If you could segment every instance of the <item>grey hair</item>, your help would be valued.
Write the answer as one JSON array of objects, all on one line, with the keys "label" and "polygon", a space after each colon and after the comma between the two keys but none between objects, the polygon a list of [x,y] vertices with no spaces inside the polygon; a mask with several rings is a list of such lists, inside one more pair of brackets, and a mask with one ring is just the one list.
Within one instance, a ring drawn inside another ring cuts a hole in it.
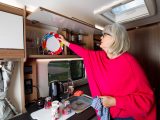
[{"label": "grey hair", "polygon": [[128,34],[124,26],[121,25],[117,23],[113,23],[115,24],[105,26],[104,31],[103,29],[103,34],[107,33],[108,34],[109,34],[113,37],[114,41],[114,42],[110,47],[108,51],[110,54],[116,54],[116,55],[120,54],[129,50],[130,46],[130,42]]}]

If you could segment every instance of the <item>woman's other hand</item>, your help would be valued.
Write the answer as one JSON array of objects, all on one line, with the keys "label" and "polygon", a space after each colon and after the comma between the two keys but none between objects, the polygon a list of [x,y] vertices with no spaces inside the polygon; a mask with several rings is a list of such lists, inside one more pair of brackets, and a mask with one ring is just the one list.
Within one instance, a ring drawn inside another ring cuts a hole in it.
[{"label": "woman's other hand", "polygon": [[114,97],[108,96],[99,96],[97,97],[101,98],[102,105],[105,107],[111,107],[116,105],[116,99]]},{"label": "woman's other hand", "polygon": [[62,35],[58,35],[60,36],[61,43],[62,42],[64,45],[69,46],[69,42],[67,40],[66,41]]}]

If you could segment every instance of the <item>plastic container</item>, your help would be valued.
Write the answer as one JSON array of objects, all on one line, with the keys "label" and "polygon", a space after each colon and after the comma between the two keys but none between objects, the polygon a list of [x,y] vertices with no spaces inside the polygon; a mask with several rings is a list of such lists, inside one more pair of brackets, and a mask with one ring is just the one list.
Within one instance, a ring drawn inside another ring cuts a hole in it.
[{"label": "plastic container", "polygon": [[47,109],[51,108],[51,97],[46,97],[45,100],[44,108]]}]

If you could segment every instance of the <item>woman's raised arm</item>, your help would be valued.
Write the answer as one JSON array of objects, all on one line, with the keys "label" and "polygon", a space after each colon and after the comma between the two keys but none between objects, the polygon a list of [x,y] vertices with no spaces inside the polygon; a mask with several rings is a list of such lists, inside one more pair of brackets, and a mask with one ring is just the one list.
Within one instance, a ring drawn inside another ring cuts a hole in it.
[{"label": "woman's raised arm", "polygon": [[71,43],[64,39],[65,38],[61,35],[60,34],[60,39],[62,43],[68,47],[79,56],[83,58],[85,58],[90,50],[88,50],[78,45],[74,44]]}]

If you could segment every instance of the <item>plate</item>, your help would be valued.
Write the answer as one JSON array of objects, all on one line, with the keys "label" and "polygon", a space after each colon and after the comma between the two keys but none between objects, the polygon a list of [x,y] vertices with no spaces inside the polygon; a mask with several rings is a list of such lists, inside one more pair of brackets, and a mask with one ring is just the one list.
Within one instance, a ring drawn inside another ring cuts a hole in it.
[{"label": "plate", "polygon": [[57,55],[61,53],[63,49],[63,44],[61,43],[59,34],[52,32],[48,32],[50,33],[45,34],[42,40],[42,46],[43,50],[48,52],[48,54],[53,55]]},{"label": "plate", "polygon": [[68,99],[70,102],[70,103],[72,110],[73,110],[77,113],[80,113],[87,109],[87,108],[91,106],[92,100],[92,98],[84,94],[81,96],[73,96]]}]

